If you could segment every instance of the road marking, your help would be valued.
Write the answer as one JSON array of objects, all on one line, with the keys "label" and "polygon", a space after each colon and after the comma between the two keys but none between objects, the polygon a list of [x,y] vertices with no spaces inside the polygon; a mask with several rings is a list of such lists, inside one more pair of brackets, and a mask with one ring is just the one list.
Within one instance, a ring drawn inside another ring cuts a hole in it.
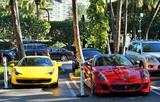
[{"label": "road marking", "polygon": [[[66,81],[61,81],[60,80],[59,84],[66,84]],[[69,84],[74,83],[71,81],[67,81]],[[75,81],[76,83],[80,83],[80,81]]]},{"label": "road marking", "polygon": [[8,92],[10,90],[0,90],[0,94],[2,92]]},{"label": "road marking", "polygon": [[72,61],[60,61],[57,63],[66,64],[72,64]]},{"label": "road marking", "polygon": [[156,94],[159,95],[160,95],[160,92],[153,90],[155,89],[160,91],[160,87],[152,86],[151,87],[151,91]]},{"label": "road marking", "polygon": [[50,99],[33,99],[29,101],[36,102],[42,102],[49,101],[56,102],[61,101],[74,100],[81,99],[79,98],[54,98]]},{"label": "road marking", "polygon": [[75,92],[73,90],[69,82],[67,81],[65,81],[70,91],[73,96],[76,96]]},{"label": "road marking", "polygon": [[77,89],[81,88],[80,87],[77,83],[77,81],[73,81],[74,84]]},{"label": "road marking", "polygon": [[151,90],[152,92],[158,95],[160,95],[160,93],[152,89]]},{"label": "road marking", "polygon": [[154,89],[160,90],[160,87],[152,86],[150,87]]}]

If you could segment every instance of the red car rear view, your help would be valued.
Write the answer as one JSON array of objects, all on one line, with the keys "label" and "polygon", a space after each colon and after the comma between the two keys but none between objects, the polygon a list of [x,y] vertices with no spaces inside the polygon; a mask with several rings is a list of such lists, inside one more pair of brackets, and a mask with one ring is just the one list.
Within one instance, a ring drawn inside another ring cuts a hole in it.
[{"label": "red car rear view", "polygon": [[139,68],[135,68],[132,64],[127,58],[122,55],[117,54],[115,55],[99,55],[91,59],[84,64],[85,78],[85,84],[90,87],[93,93],[93,94],[100,93],[123,92],[140,92],[146,94],[150,92],[150,77],[148,71],[145,69]]}]

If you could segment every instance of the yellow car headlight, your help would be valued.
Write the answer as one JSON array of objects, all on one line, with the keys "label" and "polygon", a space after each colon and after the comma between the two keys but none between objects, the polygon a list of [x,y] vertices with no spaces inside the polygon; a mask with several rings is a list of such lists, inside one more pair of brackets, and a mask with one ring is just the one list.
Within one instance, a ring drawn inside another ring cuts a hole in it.
[{"label": "yellow car headlight", "polygon": [[14,69],[14,73],[17,75],[22,75],[22,73],[18,72],[15,67]]},{"label": "yellow car headlight", "polygon": [[49,72],[47,73],[50,75],[52,75],[54,73],[54,69]]}]

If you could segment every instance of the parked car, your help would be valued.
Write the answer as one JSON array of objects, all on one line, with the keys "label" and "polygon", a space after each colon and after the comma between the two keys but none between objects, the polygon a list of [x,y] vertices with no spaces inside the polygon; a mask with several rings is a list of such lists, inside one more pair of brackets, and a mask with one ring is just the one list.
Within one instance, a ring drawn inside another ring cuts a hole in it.
[{"label": "parked car", "polygon": [[72,60],[74,59],[74,53],[66,49],[62,48],[49,48],[50,56],[52,60],[59,60],[63,61]]},{"label": "parked car", "polygon": [[159,61],[160,61],[160,41],[142,41],[144,40],[140,41],[142,40],[138,41],[140,40],[134,40],[136,41],[132,41],[129,46],[128,50],[131,51],[132,51],[142,54],[147,54],[151,55],[156,56]]},{"label": "parked car", "polygon": [[[86,48],[82,49],[84,60],[86,61],[90,59],[96,55],[100,55],[101,53],[98,49],[90,48]],[[77,58],[73,61],[72,66],[72,71],[75,71],[75,69],[78,69],[79,63],[78,64],[78,59]]]},{"label": "parked car", "polygon": [[[47,44],[37,43],[26,43],[28,44],[24,44],[24,50],[26,55],[29,56],[34,55],[38,55],[49,56],[49,50],[47,46]],[[19,55],[18,57],[18,48],[14,48],[16,49],[12,49],[14,54],[14,58],[12,59],[18,59]]]},{"label": "parked car", "polygon": [[2,62],[2,57],[6,57],[7,62],[12,61],[16,55],[15,51],[13,50],[0,50],[0,56],[1,60],[0,58],[1,62]]},{"label": "parked car", "polygon": [[44,55],[48,56],[49,54],[49,50],[47,44],[37,43],[30,43],[28,44],[24,44],[24,49],[27,56],[30,55]]},{"label": "parked car", "polygon": [[68,45],[63,47],[61,48],[63,48],[74,53],[74,56],[76,56],[76,50],[75,46],[72,46]]},{"label": "parked car", "polygon": [[132,60],[132,62],[140,61],[141,65],[148,70],[150,71],[148,72],[159,71],[160,73],[160,41],[132,41],[130,45],[129,46],[128,51],[126,51],[126,57],[131,60]]},{"label": "parked car", "polygon": [[140,92],[144,94],[148,94],[150,91],[150,76],[147,70],[142,68],[138,68],[134,66],[133,65],[125,56],[117,54],[112,54],[114,55],[97,55],[95,56],[91,59],[87,61],[86,62],[84,65],[84,70],[85,84],[90,88],[91,88],[92,93],[95,94],[118,92],[127,92],[125,93],[134,92]]},{"label": "parked car", "polygon": [[160,76],[159,74],[160,72],[160,63],[155,56],[154,56],[147,54],[141,54],[134,52],[127,51],[126,53],[126,57],[134,64],[135,64],[139,63],[139,67],[140,67],[144,68],[148,70],[151,76]]},{"label": "parked car", "polygon": [[11,82],[12,86],[23,85],[46,85],[51,86],[53,85],[58,86],[58,67],[62,66],[61,65],[55,61],[54,62],[47,56],[27,56],[23,58],[22,58],[16,66],[13,64],[10,65],[11,69]]}]

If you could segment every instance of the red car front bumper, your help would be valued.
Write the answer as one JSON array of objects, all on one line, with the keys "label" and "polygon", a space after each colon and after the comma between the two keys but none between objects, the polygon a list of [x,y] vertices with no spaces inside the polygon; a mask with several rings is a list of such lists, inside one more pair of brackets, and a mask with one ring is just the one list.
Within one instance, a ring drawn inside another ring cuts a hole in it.
[{"label": "red car front bumper", "polygon": [[118,84],[110,84],[106,82],[95,82],[94,89],[95,89],[95,93],[104,93],[119,92],[139,92],[146,93],[150,92],[150,82],[145,81],[142,83],[132,83]]}]

